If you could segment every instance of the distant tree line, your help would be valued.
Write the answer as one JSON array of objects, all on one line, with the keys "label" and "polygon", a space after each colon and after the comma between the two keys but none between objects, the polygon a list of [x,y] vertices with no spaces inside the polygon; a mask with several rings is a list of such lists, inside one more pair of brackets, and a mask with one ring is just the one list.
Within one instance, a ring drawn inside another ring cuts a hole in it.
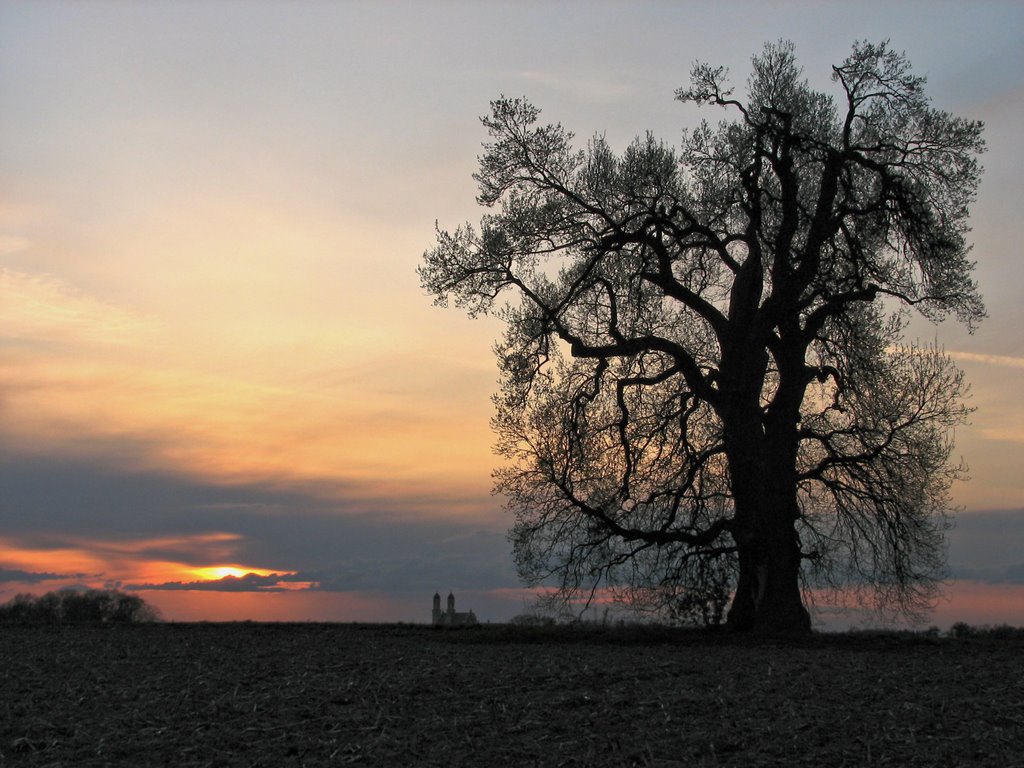
[{"label": "distant tree line", "polygon": [[79,590],[67,588],[40,595],[19,594],[0,607],[0,623],[107,623],[130,624],[156,621],[159,617],[157,609],[147,603],[140,597],[115,590]]}]

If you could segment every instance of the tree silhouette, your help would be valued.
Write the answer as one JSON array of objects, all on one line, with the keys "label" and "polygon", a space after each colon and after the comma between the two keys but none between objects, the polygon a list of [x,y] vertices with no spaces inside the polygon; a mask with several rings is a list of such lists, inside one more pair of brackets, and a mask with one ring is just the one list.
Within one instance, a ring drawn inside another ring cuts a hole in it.
[{"label": "tree silhouette", "polygon": [[561,125],[539,125],[539,110],[524,100],[499,99],[483,122],[490,134],[477,175],[480,203],[493,209],[479,225],[439,232],[419,269],[422,283],[442,306],[451,298],[471,315],[496,311],[508,328],[496,350],[502,378],[494,422],[504,463],[495,481],[516,518],[511,534],[520,575],[533,585],[556,578],[566,598],[591,595],[601,585],[634,602],[670,607],[720,592],[723,579],[733,593],[727,620],[733,628],[796,633],[810,628],[801,585],[867,590],[878,605],[913,612],[929,604],[942,568],[948,489],[964,468],[950,462],[951,428],[965,418],[963,375],[940,349],[902,341],[910,308],[935,321],[951,314],[971,327],[985,315],[967,254],[968,210],[979,181],[982,125],[932,108],[906,58],[888,46],[860,43],[833,73],[836,97],[815,90],[804,80],[790,44],[778,42],[754,58],[745,101],[732,96],[724,69],[698,64],[677,100],[726,108],[731,119],[689,131],[679,152],[646,134],[618,156],[599,135],[578,151]]},{"label": "tree silhouette", "polygon": [[28,594],[20,594],[0,607],[0,623],[140,623],[157,621],[158,611],[136,595],[131,595],[115,590],[79,590],[67,588],[49,592],[39,597]]}]

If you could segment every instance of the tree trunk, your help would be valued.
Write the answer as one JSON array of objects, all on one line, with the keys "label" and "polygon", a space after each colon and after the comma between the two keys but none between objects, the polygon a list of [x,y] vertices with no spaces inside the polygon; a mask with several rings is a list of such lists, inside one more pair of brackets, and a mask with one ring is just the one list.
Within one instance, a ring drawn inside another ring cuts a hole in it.
[{"label": "tree trunk", "polygon": [[810,616],[802,601],[799,582],[800,554],[797,538],[792,522],[783,519],[765,505],[760,511],[756,534],[746,543],[739,543],[739,574],[736,592],[728,614],[727,627],[737,631],[751,631],[769,634],[805,634],[811,630]]},{"label": "tree trunk", "polygon": [[802,601],[799,584],[801,554],[794,524],[798,517],[795,484],[800,402],[802,398],[802,353],[798,347],[784,359],[798,372],[794,377],[787,368],[769,414],[762,408],[761,399],[769,359],[767,351],[757,340],[758,336],[748,330],[736,333],[736,343],[723,350],[720,385],[723,396],[720,412],[735,509],[733,536],[738,549],[739,572],[737,589],[726,623],[731,629],[776,634],[801,634],[810,632],[810,617]]},{"label": "tree trunk", "polygon": [[793,480],[795,469],[795,431],[792,447],[763,432],[759,412],[756,424],[750,420],[726,426],[726,441],[735,507],[735,524],[733,536],[738,549],[739,572],[736,592],[727,619],[727,626],[734,630],[762,632],[772,634],[803,634],[810,631],[810,616],[803,604],[799,581],[801,558],[799,542],[794,525],[797,519],[796,486]]}]

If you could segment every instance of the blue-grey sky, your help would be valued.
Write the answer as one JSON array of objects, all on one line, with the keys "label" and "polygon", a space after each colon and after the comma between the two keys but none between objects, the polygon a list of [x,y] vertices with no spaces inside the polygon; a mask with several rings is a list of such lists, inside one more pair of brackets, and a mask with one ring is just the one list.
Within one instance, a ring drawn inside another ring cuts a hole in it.
[{"label": "blue-grey sky", "polygon": [[[952,603],[939,608],[983,621],[1024,621],[1024,600],[1005,585],[1021,582],[1024,542],[1024,321],[1019,127],[1024,121],[1024,6],[1018,3],[632,2],[123,2],[0,2],[0,598],[70,582],[165,587],[144,592],[173,618],[425,619],[430,594],[455,588],[484,618],[503,619],[524,609],[506,544],[500,499],[490,496],[490,398],[497,375],[489,352],[501,326],[433,307],[413,272],[435,229],[478,218],[472,174],[484,133],[477,120],[499,94],[527,97],[584,141],[598,131],[620,148],[646,129],[671,142],[708,113],[672,100],[696,59],[727,65],[742,90],[750,58],[767,40],[792,39],[809,80],[823,88],[855,39],[891,39],[926,76],[935,105],[986,124],[985,176],[972,217],[977,274],[990,315],[973,336],[954,325],[913,325],[921,339],[937,338],[967,371],[977,412],[956,438],[972,477],[954,490],[966,513],[951,535]],[[180,587],[251,570],[261,579],[225,581],[221,592]]]}]

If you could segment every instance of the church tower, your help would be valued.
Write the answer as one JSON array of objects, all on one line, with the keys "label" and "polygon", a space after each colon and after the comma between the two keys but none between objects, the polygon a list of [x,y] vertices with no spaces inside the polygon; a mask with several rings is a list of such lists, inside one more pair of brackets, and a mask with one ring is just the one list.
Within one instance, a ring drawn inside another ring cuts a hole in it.
[{"label": "church tower", "polygon": [[454,594],[450,592],[447,598],[447,610],[441,611],[441,598],[438,592],[433,595],[432,616],[432,622],[434,626],[443,627],[457,627],[474,626],[479,623],[472,610],[462,613],[456,612]]}]

